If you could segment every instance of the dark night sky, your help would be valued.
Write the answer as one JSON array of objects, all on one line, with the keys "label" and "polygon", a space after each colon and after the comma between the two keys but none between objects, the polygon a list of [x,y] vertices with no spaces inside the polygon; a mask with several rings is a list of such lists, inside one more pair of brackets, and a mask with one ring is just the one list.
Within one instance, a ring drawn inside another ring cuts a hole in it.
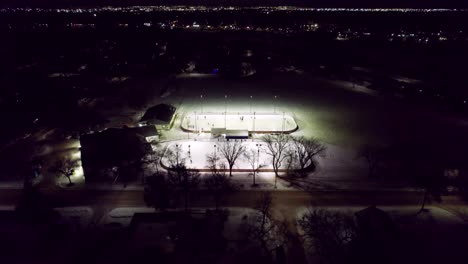
[{"label": "dark night sky", "polygon": [[9,7],[63,7],[74,6],[78,7],[95,6],[106,6],[111,5],[116,6],[139,5],[175,5],[179,4],[184,5],[248,5],[293,5],[319,7],[405,7],[428,8],[468,8],[468,0],[0,0],[0,6]]}]

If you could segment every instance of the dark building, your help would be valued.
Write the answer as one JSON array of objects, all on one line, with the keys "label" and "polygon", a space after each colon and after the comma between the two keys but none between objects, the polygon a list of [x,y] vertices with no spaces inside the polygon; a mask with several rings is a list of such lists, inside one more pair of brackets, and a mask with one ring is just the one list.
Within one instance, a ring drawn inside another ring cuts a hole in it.
[{"label": "dark building", "polygon": [[382,210],[375,207],[376,206],[372,206],[355,213],[359,230],[362,235],[373,237],[377,239],[382,238],[388,238],[389,235],[393,234],[397,231],[397,227],[391,218],[387,213]]},{"label": "dark building", "polygon": [[152,126],[147,127],[127,128],[120,129],[112,128],[97,133],[82,135],[80,139],[82,165],[86,182],[92,182],[127,181],[136,180],[140,173],[138,163],[152,148],[145,138],[157,135],[156,127]]},{"label": "dark building", "polygon": [[226,241],[222,234],[225,219],[218,214],[214,214],[199,212],[192,212],[190,215],[183,212],[167,212],[163,213],[135,213],[131,221],[128,231],[128,242],[127,249],[134,260],[144,260],[156,256],[159,263],[187,263],[194,259],[193,263],[211,263],[225,253]]},{"label": "dark building", "polygon": [[140,125],[155,125],[157,129],[161,129],[166,130],[170,129],[173,123],[175,115],[176,109],[174,106],[166,104],[159,104],[152,107],[147,110],[139,122]]},{"label": "dark building", "polygon": [[399,244],[399,229],[390,216],[384,211],[373,206],[372,206],[355,213],[357,225],[357,240],[355,244],[357,257],[356,263],[398,263],[397,259],[400,251]]}]

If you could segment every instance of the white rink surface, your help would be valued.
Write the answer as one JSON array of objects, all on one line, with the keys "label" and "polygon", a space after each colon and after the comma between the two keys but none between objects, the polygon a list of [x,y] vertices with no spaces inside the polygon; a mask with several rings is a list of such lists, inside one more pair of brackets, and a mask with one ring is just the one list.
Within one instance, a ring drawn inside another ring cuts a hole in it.
[{"label": "white rink surface", "polygon": [[203,113],[189,112],[183,119],[181,124],[182,128],[189,130],[201,132],[210,132],[212,128],[224,128],[232,130],[264,131],[279,132],[288,131],[292,131],[296,129],[297,125],[292,116],[286,113],[261,113],[256,114],[239,112],[235,113],[229,112],[225,115],[224,113]]}]

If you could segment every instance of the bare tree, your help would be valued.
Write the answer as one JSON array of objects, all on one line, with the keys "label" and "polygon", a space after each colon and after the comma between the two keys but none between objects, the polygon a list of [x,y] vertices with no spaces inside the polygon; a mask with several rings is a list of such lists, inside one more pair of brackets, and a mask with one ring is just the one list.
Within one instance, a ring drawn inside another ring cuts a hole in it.
[{"label": "bare tree", "polygon": [[287,156],[288,152],[288,148],[290,140],[290,136],[285,134],[276,134],[272,135],[266,135],[261,138],[266,144],[267,150],[266,148],[266,153],[271,156],[273,169],[275,174],[275,182],[274,186],[277,187],[277,179],[279,175],[278,172],[281,167],[283,162]]},{"label": "bare tree", "polygon": [[372,178],[377,176],[377,170],[382,160],[382,150],[377,147],[373,146],[365,145],[360,148],[358,155],[365,158],[368,164],[368,178]]},{"label": "bare tree", "polygon": [[221,163],[220,162],[220,157],[214,153],[211,153],[206,155],[206,160],[208,169],[210,169],[211,173],[212,174],[216,174],[220,173],[222,172],[220,171],[225,169],[225,165]]},{"label": "bare tree", "polygon": [[75,173],[75,169],[78,165],[79,164],[77,160],[72,159],[68,157],[57,160],[55,163],[51,168],[51,171],[57,173],[61,176],[66,177],[69,181],[68,186],[72,186],[73,184],[71,180],[71,176]]},{"label": "bare tree", "polygon": [[237,159],[245,152],[246,148],[242,144],[242,142],[240,142],[226,141],[218,145],[218,148],[221,153],[222,156],[227,160],[229,168],[229,176],[232,176],[232,169]]},{"label": "bare tree", "polygon": [[257,151],[253,149],[249,149],[251,150],[249,151],[244,152],[243,156],[245,160],[247,160],[249,164],[252,169],[253,182],[252,186],[257,186],[256,181],[256,175],[259,171],[261,168],[265,167],[265,165],[260,163],[259,157],[260,155],[259,150]]},{"label": "bare tree", "polygon": [[251,238],[259,243],[260,246],[264,253],[271,259],[273,252],[279,247],[283,246],[287,241],[287,227],[286,223],[274,220],[272,214],[272,206],[273,204],[271,192],[263,192],[257,202],[256,211],[249,224],[249,233]]},{"label": "bare tree", "polygon": [[296,158],[299,165],[299,172],[301,176],[305,176],[306,172],[306,167],[314,165],[314,157],[325,152],[326,148],[320,141],[314,138],[307,138],[302,136],[300,137],[294,137],[292,141],[292,148],[293,154]]},{"label": "bare tree", "polygon": [[223,173],[213,173],[204,179],[204,185],[207,189],[212,195],[215,203],[215,208],[217,212],[219,207],[219,206],[224,196],[236,190],[236,186],[231,182],[231,178],[227,176]]},{"label": "bare tree", "polygon": [[337,263],[342,263],[346,258],[350,249],[350,242],[357,236],[357,229],[352,215],[344,214],[340,212],[334,212],[322,209],[312,209],[305,213],[299,221],[299,225],[304,233],[304,242],[310,253],[314,253],[322,257],[327,262],[332,264]]},{"label": "bare tree", "polygon": [[186,159],[182,151],[181,145],[177,144],[174,145],[167,149],[166,154],[167,159],[171,168],[173,169],[177,169],[175,168],[179,167],[185,166],[185,161]]},{"label": "bare tree", "polygon": [[[447,153],[441,153],[441,150],[433,147],[425,142],[412,142],[399,146],[394,147],[399,150],[399,158],[402,162],[404,171],[403,172],[410,181],[413,186],[418,187],[424,190],[423,198],[420,210],[419,209],[418,214],[424,211],[426,203],[434,200],[438,202],[442,202],[442,197],[447,191],[447,187],[449,183],[448,179],[444,174],[444,169],[448,167],[447,165],[452,163],[446,159]],[[404,148],[405,152],[400,150]]]},{"label": "bare tree", "polygon": [[182,176],[187,169],[185,163],[185,158],[180,145],[179,144],[175,144],[175,145],[171,147],[166,150],[166,157],[169,163],[169,174],[172,176],[177,176],[177,182],[182,182]]},{"label": "bare tree", "polygon": [[209,176],[204,179],[204,185],[207,189],[213,196],[215,203],[216,211],[218,211],[218,208],[223,196],[235,190],[236,190],[236,186],[232,183],[229,177],[223,172],[225,168],[225,164],[218,162],[220,161],[220,157],[214,153],[206,155],[208,166],[211,172]]},{"label": "bare tree", "polygon": [[160,173],[157,173],[147,178],[145,182],[144,197],[145,202],[147,205],[159,210],[164,210],[170,206],[173,188],[172,184],[167,180],[164,174]]},{"label": "bare tree", "polygon": [[155,173],[159,173],[160,171],[160,167],[161,159],[163,155],[163,150],[158,146],[160,145],[156,142],[154,140],[151,144],[152,148],[150,151],[148,151],[141,161],[143,169],[152,175]]},{"label": "bare tree", "polygon": [[184,199],[184,205],[185,211],[188,211],[189,207],[190,198],[193,191],[199,187],[200,179],[200,175],[198,171],[188,170],[184,165],[180,165],[174,170],[168,170],[168,182],[174,186],[174,190],[179,194],[182,194]]},{"label": "bare tree", "polygon": [[431,202],[433,199],[437,202],[442,202],[442,195],[446,194],[448,182],[446,177],[444,176],[443,169],[438,166],[432,166],[428,163],[426,164],[422,164],[412,171],[411,179],[413,184],[418,187],[424,189],[424,194],[423,199],[420,210],[419,209],[418,214],[425,211],[425,206],[427,202]]}]

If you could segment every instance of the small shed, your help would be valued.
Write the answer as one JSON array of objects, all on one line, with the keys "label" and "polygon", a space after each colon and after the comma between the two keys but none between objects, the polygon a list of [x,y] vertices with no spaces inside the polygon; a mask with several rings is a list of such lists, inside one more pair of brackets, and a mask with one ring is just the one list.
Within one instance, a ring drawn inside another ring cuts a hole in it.
[{"label": "small shed", "polygon": [[215,137],[223,136],[226,139],[247,139],[249,138],[249,134],[248,130],[231,130],[224,128],[212,128],[211,131],[212,136]]},{"label": "small shed", "polygon": [[225,138],[228,139],[248,139],[249,135],[248,130],[226,130],[226,134]]}]

